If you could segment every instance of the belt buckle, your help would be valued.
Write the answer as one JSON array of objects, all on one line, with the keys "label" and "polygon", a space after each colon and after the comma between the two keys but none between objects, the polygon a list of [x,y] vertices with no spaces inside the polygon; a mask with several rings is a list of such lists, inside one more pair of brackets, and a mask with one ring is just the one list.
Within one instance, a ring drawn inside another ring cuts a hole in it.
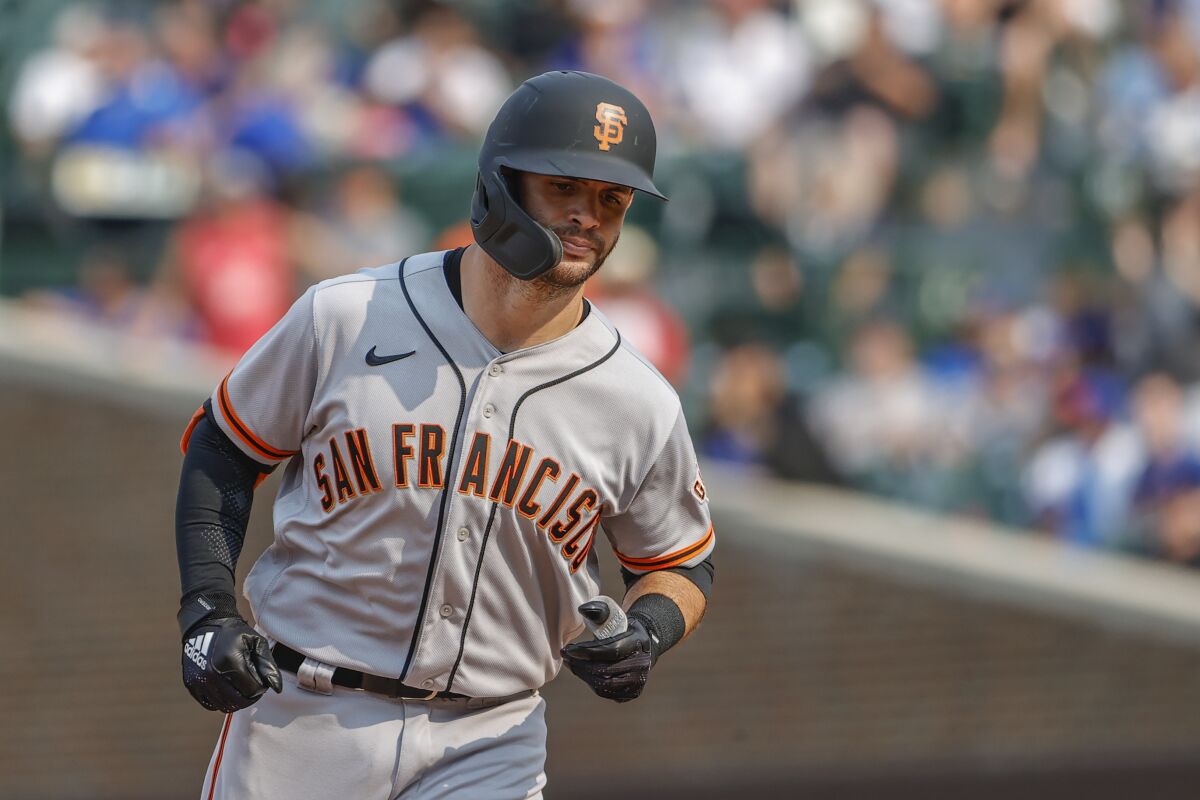
[{"label": "belt buckle", "polygon": [[428,695],[421,697],[409,698],[421,701],[428,701],[436,698],[439,691],[435,689],[430,691]]}]

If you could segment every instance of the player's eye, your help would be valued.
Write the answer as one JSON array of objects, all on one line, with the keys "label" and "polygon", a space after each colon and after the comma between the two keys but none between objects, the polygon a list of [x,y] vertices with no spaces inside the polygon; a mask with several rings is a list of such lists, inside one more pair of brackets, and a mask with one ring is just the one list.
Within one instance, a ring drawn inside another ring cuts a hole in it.
[{"label": "player's eye", "polygon": [[614,193],[606,193],[603,197],[605,203],[611,207],[616,208],[620,208],[625,206],[629,198],[629,195]]},{"label": "player's eye", "polygon": [[563,181],[553,182],[552,186],[558,191],[561,192],[566,192],[572,190],[574,186],[574,184],[570,182]]}]

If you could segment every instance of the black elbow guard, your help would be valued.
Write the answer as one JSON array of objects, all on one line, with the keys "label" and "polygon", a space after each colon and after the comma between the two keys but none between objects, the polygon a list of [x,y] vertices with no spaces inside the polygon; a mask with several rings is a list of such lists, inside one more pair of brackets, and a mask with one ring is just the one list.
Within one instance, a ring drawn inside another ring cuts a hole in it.
[{"label": "black elbow guard", "polygon": [[[707,602],[711,593],[715,570],[711,556],[694,567],[680,567],[672,568],[665,571],[678,574],[688,579],[699,589]],[[646,573],[638,574],[621,567],[621,573],[623,581],[627,590]]]}]

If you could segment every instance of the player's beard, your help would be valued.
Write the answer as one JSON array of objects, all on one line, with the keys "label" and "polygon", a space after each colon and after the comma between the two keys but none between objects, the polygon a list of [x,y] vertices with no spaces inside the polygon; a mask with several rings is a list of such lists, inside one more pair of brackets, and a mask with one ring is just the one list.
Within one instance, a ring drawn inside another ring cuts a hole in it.
[{"label": "player's beard", "polygon": [[619,232],[614,236],[611,243],[606,243],[602,237],[595,233],[585,233],[578,226],[570,225],[548,226],[556,236],[586,239],[594,248],[595,257],[591,264],[587,264],[565,258],[561,262],[542,275],[530,282],[547,294],[561,294],[575,289],[587,281],[604,263],[619,239]]}]

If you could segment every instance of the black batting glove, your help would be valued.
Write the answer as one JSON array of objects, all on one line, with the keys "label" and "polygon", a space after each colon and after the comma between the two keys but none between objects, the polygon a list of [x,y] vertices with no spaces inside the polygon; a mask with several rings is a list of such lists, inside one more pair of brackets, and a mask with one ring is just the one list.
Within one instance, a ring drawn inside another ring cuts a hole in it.
[{"label": "black batting glove", "polygon": [[588,684],[598,696],[618,702],[627,702],[637,698],[645,687],[651,668],[657,659],[656,641],[645,619],[631,613],[628,629],[623,633],[605,639],[573,643],[563,648],[560,653],[571,672]]},{"label": "black batting glove", "polygon": [[178,616],[183,637],[182,668],[184,685],[196,701],[209,710],[231,713],[252,705],[270,688],[279,693],[282,689],[281,675],[271,656],[266,639],[250,627],[237,611],[236,602],[231,595],[219,593],[197,594],[184,602]]}]

